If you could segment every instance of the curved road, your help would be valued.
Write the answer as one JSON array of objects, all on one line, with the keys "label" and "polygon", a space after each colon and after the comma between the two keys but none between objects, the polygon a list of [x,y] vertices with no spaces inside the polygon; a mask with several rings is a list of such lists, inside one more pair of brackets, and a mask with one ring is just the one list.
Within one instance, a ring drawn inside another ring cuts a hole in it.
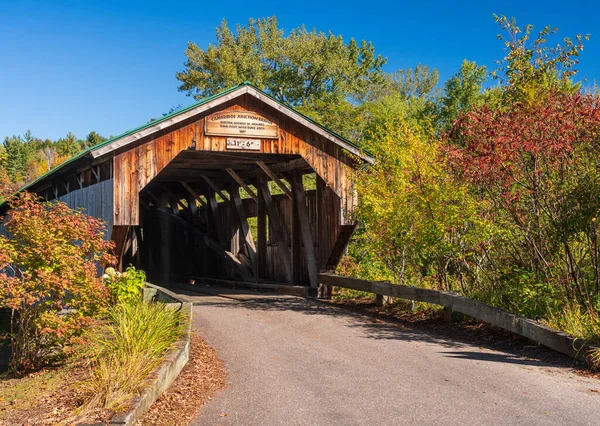
[{"label": "curved road", "polygon": [[384,425],[600,425],[600,381],[578,376],[568,369],[509,354],[433,338],[420,332],[320,303],[292,297],[227,294],[223,297],[187,292],[194,303],[194,327],[216,350],[227,366],[229,385],[207,404],[193,424],[198,425]]}]

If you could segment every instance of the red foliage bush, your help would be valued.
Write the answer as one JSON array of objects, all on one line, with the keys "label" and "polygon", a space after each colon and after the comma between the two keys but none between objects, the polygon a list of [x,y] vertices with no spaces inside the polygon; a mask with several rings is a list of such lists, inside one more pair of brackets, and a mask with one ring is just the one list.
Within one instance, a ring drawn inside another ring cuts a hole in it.
[{"label": "red foliage bush", "polygon": [[24,193],[10,202],[11,209],[4,223],[10,237],[0,236],[0,306],[12,309],[10,338],[12,349],[11,367],[16,370],[33,369],[38,368],[53,357],[63,354],[72,340],[90,323],[92,318],[106,303],[107,291],[98,275],[97,264],[113,263],[114,259],[110,254],[113,243],[104,239],[105,225],[101,221],[69,208],[64,203],[41,202],[32,194]]}]

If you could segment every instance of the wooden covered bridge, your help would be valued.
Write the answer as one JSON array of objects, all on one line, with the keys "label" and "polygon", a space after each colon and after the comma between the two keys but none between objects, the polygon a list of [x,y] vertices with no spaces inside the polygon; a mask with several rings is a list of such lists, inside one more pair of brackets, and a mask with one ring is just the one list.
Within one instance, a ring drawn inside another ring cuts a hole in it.
[{"label": "wooden covered bridge", "polygon": [[49,200],[58,199],[108,223],[108,236],[115,242],[120,268],[130,263],[145,270],[152,281],[189,280],[209,277],[248,282],[270,282],[317,287],[317,273],[336,267],[355,227],[350,213],[357,199],[351,184],[351,175],[356,167],[373,160],[351,143],[269,96],[247,82],[93,147],[64,163],[25,188]]}]

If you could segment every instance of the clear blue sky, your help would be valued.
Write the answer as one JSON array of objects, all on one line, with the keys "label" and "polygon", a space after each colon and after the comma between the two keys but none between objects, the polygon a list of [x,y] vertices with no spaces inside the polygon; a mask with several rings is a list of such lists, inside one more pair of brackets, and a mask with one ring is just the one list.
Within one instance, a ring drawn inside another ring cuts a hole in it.
[{"label": "clear blue sky", "polygon": [[71,131],[82,138],[92,129],[105,136],[114,135],[142,124],[179,104],[188,105],[194,101],[177,90],[176,72],[184,68],[186,43],[191,40],[203,48],[215,40],[215,28],[224,17],[231,24],[246,23],[248,18],[276,15],[285,31],[303,24],[308,27],[343,35],[345,39],[365,39],[373,42],[378,52],[388,58],[388,71],[414,66],[419,62],[439,69],[442,81],[455,73],[465,58],[494,68],[494,59],[503,58],[503,47],[496,37],[499,31],[492,18],[493,13],[516,17],[521,25],[532,23],[539,29],[548,24],[559,27],[561,36],[573,36],[577,33],[592,33],[581,58],[580,77],[592,82],[600,79],[600,3],[596,0],[568,2],[554,0],[510,1],[446,1],[394,2],[362,1],[358,2],[296,1],[165,1],[121,2],[101,1],[43,2],[0,0],[0,137],[24,133],[28,128],[38,137],[56,139]]}]

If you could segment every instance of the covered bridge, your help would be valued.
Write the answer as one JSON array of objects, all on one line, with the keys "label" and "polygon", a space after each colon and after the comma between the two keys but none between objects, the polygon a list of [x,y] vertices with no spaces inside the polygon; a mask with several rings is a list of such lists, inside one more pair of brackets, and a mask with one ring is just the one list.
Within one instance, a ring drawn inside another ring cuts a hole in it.
[{"label": "covered bridge", "polygon": [[317,287],[317,272],[336,267],[356,226],[350,213],[357,200],[350,178],[355,168],[372,160],[355,145],[295,111],[247,82],[109,140],[89,149],[61,165],[24,188],[49,200],[57,199],[107,222],[108,236],[116,243],[116,254],[121,268],[130,263],[145,270],[152,281],[195,280],[208,277],[249,282],[269,282]]}]

